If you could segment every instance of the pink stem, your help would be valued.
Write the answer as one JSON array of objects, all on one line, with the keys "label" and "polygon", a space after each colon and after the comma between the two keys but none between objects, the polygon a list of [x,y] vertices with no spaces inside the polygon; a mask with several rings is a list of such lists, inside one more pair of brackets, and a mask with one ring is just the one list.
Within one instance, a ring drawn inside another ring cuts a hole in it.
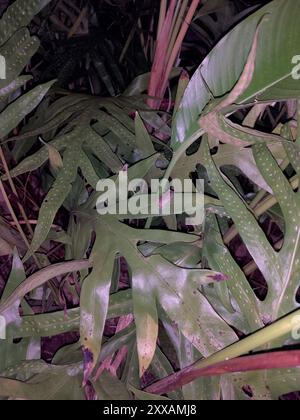
[{"label": "pink stem", "polygon": [[[158,37],[156,49],[155,56],[151,72],[148,94],[153,98],[157,96],[158,88],[159,84],[161,80],[164,76],[165,62],[165,58],[167,53],[169,36],[176,5],[176,0],[171,0],[171,2],[167,12],[166,17]],[[155,108],[160,104],[160,100],[149,99],[148,104],[151,108]]]},{"label": "pink stem", "polygon": [[164,78],[159,91],[159,96],[162,97],[164,96],[168,83],[169,77],[176,60],[185,37],[194,15],[197,8],[200,3],[200,0],[193,0],[185,19],[184,18],[183,23],[172,52],[164,74]]},{"label": "pink stem", "polygon": [[300,366],[300,350],[295,351],[289,351],[273,352],[249,356],[237,358],[216,364],[203,369],[196,369],[194,364],[153,384],[144,389],[145,392],[161,395],[177,389],[201,377],[214,376],[218,376],[226,374],[241,372],[257,371],[275,369],[290,369]]}]

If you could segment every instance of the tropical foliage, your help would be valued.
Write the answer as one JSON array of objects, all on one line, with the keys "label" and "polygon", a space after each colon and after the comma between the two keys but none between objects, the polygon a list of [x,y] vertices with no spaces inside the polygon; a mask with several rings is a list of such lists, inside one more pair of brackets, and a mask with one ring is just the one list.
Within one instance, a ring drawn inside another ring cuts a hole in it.
[{"label": "tropical foliage", "polygon": [[[7,78],[0,82],[1,111],[0,115],[2,176],[0,187],[5,215],[0,223],[0,252],[12,266],[0,300],[0,319],[6,322],[6,339],[0,341],[0,396],[4,399],[119,399],[272,400],[300,390],[300,354],[297,350],[299,330],[300,211],[298,180],[300,175],[299,78],[295,72],[295,57],[299,56],[300,31],[299,27],[300,5],[293,0],[274,0],[255,11],[251,8],[232,16],[233,27],[209,53],[190,79],[186,72],[174,67],[189,26],[204,36],[203,20],[212,24],[210,16],[230,12],[228,2],[161,1],[155,51],[152,55],[146,50],[150,73],[141,75],[120,95],[104,84],[111,97],[64,91],[56,79],[39,85],[23,71],[39,48],[39,40],[26,28],[41,9],[51,10],[51,0],[15,0],[0,20],[0,52],[7,62]],[[129,180],[143,177],[149,185],[152,178],[205,179],[205,221],[191,231],[184,223],[184,215],[138,217],[130,213],[125,216],[99,215],[96,209],[98,179],[118,179],[119,171],[127,171]],[[32,227],[32,210],[21,201],[19,187],[34,181],[34,173],[43,178],[43,193],[35,228]],[[74,338],[54,350],[49,361],[43,357],[46,338],[63,336]],[[249,261],[242,267],[232,246],[239,240]],[[203,49],[210,49],[220,37],[219,26],[213,40],[206,35]],[[253,281],[254,271],[261,280],[259,293]],[[280,233],[274,242],[274,225]],[[144,94],[148,85],[150,97]]]}]

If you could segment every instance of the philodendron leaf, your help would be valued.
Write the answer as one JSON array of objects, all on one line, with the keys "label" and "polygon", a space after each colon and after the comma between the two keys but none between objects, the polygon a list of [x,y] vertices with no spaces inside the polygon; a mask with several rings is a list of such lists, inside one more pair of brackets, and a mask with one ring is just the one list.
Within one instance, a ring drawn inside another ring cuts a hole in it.
[{"label": "philodendron leaf", "polygon": [[225,36],[207,57],[193,76],[186,90],[173,124],[172,145],[175,150],[183,143],[193,136],[197,137],[200,130],[197,122],[203,110],[211,98],[211,93],[216,97],[221,97],[231,90],[239,79],[245,65],[259,21],[265,16],[267,20],[260,28],[259,43],[256,58],[256,68],[250,86],[238,100],[239,104],[250,102],[257,98],[265,100],[276,100],[280,98],[295,97],[299,91],[299,82],[292,77],[293,68],[292,59],[299,54],[298,48],[300,37],[300,30],[297,22],[300,11],[300,4],[290,0],[274,0],[238,24],[229,34]]},{"label": "philodendron leaf", "polygon": [[266,276],[270,276],[271,272],[274,279],[278,280],[280,275],[277,270],[276,254],[265,235],[263,231],[258,224],[256,219],[250,208],[246,204],[239,196],[231,185],[225,181],[215,164],[211,156],[207,140],[204,138],[202,145],[203,159],[214,190],[216,191],[224,205],[227,212],[234,220],[244,241],[245,241],[252,256],[257,262],[262,273]]},{"label": "philodendron leaf", "polygon": [[155,150],[151,140],[151,138],[145,126],[143,121],[138,112],[137,111],[135,118],[135,129],[137,146],[140,153],[142,157],[147,157],[152,155],[155,154]]},{"label": "philodendron leaf", "polygon": [[[99,124],[103,124],[104,132],[110,131],[120,142],[124,138],[129,146],[133,151],[135,148],[135,138],[134,134],[116,119],[99,110],[101,104],[97,103],[92,99],[85,107],[79,118],[74,109],[71,113],[73,118],[77,117],[76,124],[69,122],[68,127],[71,129],[64,135],[59,134],[56,138],[44,146],[37,152],[33,155],[28,157],[10,172],[12,177],[37,169],[45,163],[49,157],[49,147],[52,152],[54,147],[56,158],[62,151],[63,159],[63,165],[58,172],[55,180],[40,209],[39,218],[30,249],[25,257],[25,260],[38,250],[47,237],[55,217],[59,209],[64,203],[70,193],[74,182],[80,169],[83,176],[92,187],[96,189],[99,179],[92,162],[89,158],[87,153],[91,153],[107,166],[113,173],[117,173],[122,170],[123,164],[120,158],[114,153],[109,144],[95,129],[91,127],[91,120],[98,120]],[[153,166],[158,156],[154,155],[147,159]],[[134,165],[133,167],[133,179],[134,177]]]},{"label": "philodendron leaf", "polygon": [[45,369],[43,365],[39,364],[37,367],[38,374],[32,375],[34,376],[26,381],[21,381],[4,378],[0,378],[0,396],[3,397],[13,399],[38,400],[84,400],[84,392],[81,386],[82,376],[82,368],[81,364],[61,366],[49,366]]},{"label": "philodendron leaf", "polygon": [[227,165],[229,166],[233,165],[240,169],[242,173],[243,173],[258,186],[266,191],[272,193],[271,189],[266,182],[257,168],[256,164],[254,159],[252,150],[249,148],[238,148],[232,145],[227,144],[223,144],[219,146],[217,154],[214,157],[216,164],[221,168]]},{"label": "philodendron leaf", "polygon": [[50,165],[54,172],[54,173],[58,173],[58,172],[63,166],[63,161],[59,152],[54,146],[50,145],[47,144],[46,146],[48,150],[49,158]]},{"label": "philodendron leaf", "polygon": [[0,117],[0,136],[2,139],[6,136],[21,122],[24,117],[28,114],[39,104],[50,88],[54,84],[54,80],[43,85],[38,86],[29,92],[22,96],[14,102],[9,105],[5,110],[1,112]]},{"label": "philodendron leaf", "polygon": [[[182,389],[183,395],[185,400],[220,400],[220,378],[216,377],[216,378],[210,377],[212,378],[201,378],[197,379],[189,384],[185,385]],[[197,350],[181,333],[179,336],[179,343],[178,354],[180,362],[180,367],[184,368],[194,363],[201,358],[201,354]]]},{"label": "philodendron leaf", "polygon": [[13,255],[13,263],[11,273],[1,297],[2,302],[6,300],[11,294],[20,284],[22,282],[25,280],[26,276],[23,264],[22,263],[18,254],[17,250],[15,248]]},{"label": "philodendron leaf", "polygon": [[[28,315],[22,316],[20,322],[16,323],[12,323],[7,326],[6,337],[9,338],[14,339],[22,337],[24,338],[37,336],[42,337],[48,337],[73,331],[79,331],[80,317],[80,308],[76,308],[65,311],[54,312],[37,315]],[[132,303],[132,296],[131,291],[124,290],[111,295],[109,299],[109,305],[107,315],[107,319],[115,318],[132,313],[133,308]]]},{"label": "philodendron leaf", "polygon": [[[17,78],[32,57],[38,49],[39,45],[39,40],[35,37],[31,37],[28,28],[20,28],[0,49],[1,55],[5,57],[6,71],[6,78],[0,81],[0,88],[5,90],[5,87],[11,91],[13,91],[19,83],[14,83]],[[1,21],[0,26],[1,28]]]},{"label": "philodendron leaf", "polygon": [[56,264],[51,265],[37,272],[30,276],[25,280],[12,292],[8,298],[0,302],[0,314],[6,318],[7,325],[13,322],[18,321],[20,317],[18,309],[21,301],[28,293],[44,284],[53,278],[70,272],[83,270],[91,267],[91,263],[87,260],[83,260],[79,261],[73,261]]},{"label": "philodendron leaf", "polygon": [[[42,147],[39,151],[25,159],[18,165],[9,172],[12,178],[16,177],[25,173],[34,171],[46,163],[49,158],[48,147]],[[70,133],[56,137],[52,142],[46,143],[51,147],[55,148],[57,151],[61,151],[67,148],[68,142],[72,141],[73,135]],[[4,176],[4,181],[6,178]]]},{"label": "philodendron leaf", "polygon": [[[261,318],[258,301],[253,291],[244,274],[235,261],[228,250],[223,243],[216,217],[213,215],[209,215],[206,220],[207,228],[204,244],[204,254],[206,257],[211,268],[217,270],[224,272],[231,280],[225,284],[234,300],[235,300],[238,307],[234,312],[234,316],[231,319],[232,311],[228,311],[229,313],[224,317],[227,321],[238,329],[241,329],[241,325],[236,325],[234,320],[237,312],[239,315],[239,319],[246,324],[242,329],[244,333],[253,332],[263,327],[264,325]],[[244,311],[245,304],[247,307],[247,311]]]},{"label": "philodendron leaf", "polygon": [[72,149],[67,149],[63,157],[63,165],[58,174],[53,186],[50,190],[40,209],[39,218],[34,234],[30,249],[24,258],[25,261],[37,250],[47,237],[57,212],[64,202],[71,190],[72,184],[76,177],[80,159],[80,146],[74,142]]},{"label": "philodendron leaf", "polygon": [[[6,324],[6,340],[0,340],[0,369],[1,371],[23,360],[39,359],[41,356],[41,348],[40,335],[43,331],[47,337],[51,333],[56,334],[60,329],[65,330],[73,330],[74,319],[69,320],[62,328],[61,323],[63,322],[60,317],[56,325],[51,322],[51,315],[46,315],[42,316],[42,322],[36,321],[31,308],[23,298],[28,293],[46,282],[51,278],[60,273],[60,269],[62,269],[61,274],[64,273],[65,268],[70,271],[82,268],[86,268],[90,265],[86,260],[84,264],[75,265],[67,262],[67,269],[65,264],[54,267],[50,266],[26,279],[23,265],[16,251],[15,252],[12,269],[3,297],[0,302],[0,310],[1,316],[5,318]],[[19,310],[20,302],[22,306],[24,317],[27,321],[24,325],[19,314]],[[19,343],[13,343],[13,338],[19,338],[24,337]],[[25,333],[23,337],[22,330],[23,327]],[[2,390],[0,385],[0,396]],[[77,329],[79,324],[77,320]]]},{"label": "philodendron leaf", "polygon": [[[151,372],[153,372],[156,378],[161,379],[170,375],[174,373],[174,369],[172,365],[167,357],[162,351],[159,346],[157,346],[155,354],[151,364]],[[182,399],[182,396],[181,391],[176,390],[178,391],[170,392],[168,395],[171,399],[180,400]],[[160,345],[163,347],[161,342]]]},{"label": "philodendron leaf", "polygon": [[[257,265],[263,274],[268,286],[267,298],[258,304],[258,315],[264,324],[276,321],[288,314],[293,318],[293,311],[299,307],[296,297],[299,286],[299,251],[300,229],[299,198],[299,191],[294,192],[290,184],[266,144],[258,143],[253,146],[253,152],[257,167],[272,190],[281,209],[284,220],[284,240],[282,248],[277,253],[272,247],[251,210],[217,168],[210,153],[207,139],[204,138],[201,147],[207,171],[211,181],[212,188],[216,191],[226,210],[233,220],[245,244]],[[288,149],[289,157],[295,168],[299,168],[299,150],[292,145]],[[279,333],[277,337],[270,338],[270,346],[279,347],[285,344],[286,336]],[[236,270],[235,263],[227,257],[226,266],[224,258],[219,257],[219,261],[224,267],[225,273],[229,270]],[[221,236],[218,241],[221,242]]]},{"label": "philodendron leaf", "polygon": [[[227,375],[228,379],[233,379],[232,383],[234,384],[234,399],[239,400],[276,400],[280,397],[293,392],[298,392],[300,388],[300,372],[299,368],[294,368],[292,369],[277,369],[259,372],[240,373],[232,375]],[[247,389],[250,393],[247,394]]]},{"label": "philodendron leaf", "polygon": [[[97,223],[96,228],[97,239],[92,254],[94,265],[92,274],[84,281],[81,298],[81,342],[85,349],[87,361],[86,368],[86,379],[90,375],[96,365],[100,353],[102,337],[108,304],[110,284],[115,255],[123,255],[128,263],[132,277],[133,301],[133,308],[137,331],[137,343],[141,375],[148,368],[155,352],[156,345],[158,317],[156,307],[156,302],[160,304],[169,316],[178,326],[184,335],[206,356],[236,340],[236,335],[213,310],[209,303],[199,291],[199,286],[226,279],[222,274],[205,270],[180,268],[164,259],[159,255],[144,257],[137,247],[139,241],[147,241],[168,244],[175,242],[193,242],[197,241],[197,236],[165,231],[133,229],[122,223],[112,216],[102,216]],[[218,335],[211,332],[218,330]]]},{"label": "philodendron leaf", "polygon": [[[6,326],[5,336],[6,340],[0,340],[0,371],[23,360],[30,359],[40,358],[40,341],[36,338],[25,339],[15,344],[11,336],[10,338]],[[1,305],[11,294],[24,280],[26,276],[25,273],[24,268],[16,249],[14,251],[12,269],[8,280],[0,301]],[[25,300],[22,304],[23,311],[25,315],[32,315],[32,310]]]},{"label": "philodendron leaf", "polygon": [[18,77],[8,85],[6,83],[4,87],[0,88],[0,99],[1,101],[5,101],[9,95],[10,95],[19,89],[28,82],[32,79],[32,76],[22,76]]},{"label": "philodendron leaf", "polygon": [[0,21],[0,46],[11,37],[19,28],[26,27],[37,13],[48,4],[52,0],[16,0],[5,12],[2,17]]},{"label": "philodendron leaf", "polygon": [[[294,192],[291,186],[272,155],[267,146],[259,144],[253,147],[255,160],[258,167],[265,179],[271,187],[283,214],[285,222],[284,243],[282,248],[276,256],[276,260],[277,269],[280,274],[280,279],[277,284],[267,274],[266,277],[269,287],[268,295],[265,302],[266,307],[270,309],[272,314],[273,320],[281,317],[296,309],[299,306],[296,300],[296,296],[299,285],[300,254],[299,240],[300,242],[300,232],[299,191]],[[295,166],[300,162],[299,151],[295,149],[290,151],[290,157]]]}]

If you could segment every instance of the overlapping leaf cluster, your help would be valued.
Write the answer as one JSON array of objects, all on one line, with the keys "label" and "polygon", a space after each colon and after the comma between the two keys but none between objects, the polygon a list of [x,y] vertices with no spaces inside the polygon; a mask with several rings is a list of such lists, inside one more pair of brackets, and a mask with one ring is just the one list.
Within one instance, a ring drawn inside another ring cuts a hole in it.
[{"label": "overlapping leaf cluster", "polygon": [[[113,178],[117,183],[119,170],[127,170],[129,179],[163,177],[163,172],[157,165],[165,149],[149,135],[140,116],[131,114],[138,109],[149,125],[166,128],[164,121],[155,113],[149,113],[141,99],[126,97],[104,99],[57,91],[42,101],[34,117],[18,137],[10,137],[9,141],[15,140],[14,150],[20,162],[10,173],[12,177],[43,168],[49,163],[51,174],[48,191],[40,210],[38,223],[25,261],[40,250],[47,240],[54,238],[66,243],[66,262],[49,266],[25,279],[24,267],[16,250],[11,275],[0,302],[0,313],[7,321],[7,340],[0,342],[0,394],[2,398],[81,399],[85,397],[82,385],[89,381],[99,399],[151,398],[142,392],[140,379],[147,369],[158,380],[203,358],[216,357],[226,361],[232,344],[239,346],[238,334],[252,337],[254,345],[257,331],[298,309],[296,294],[299,287],[300,235],[299,192],[295,192],[284,171],[289,165],[298,178],[300,170],[300,134],[294,135],[293,125],[288,124],[276,128],[275,133],[266,134],[253,129],[258,115],[259,101],[273,102],[299,96],[299,84],[291,76],[291,58],[297,54],[300,32],[296,23],[300,8],[291,0],[276,0],[245,20],[224,38],[198,69],[186,90],[173,122],[172,135],[173,158],[167,170],[167,176],[186,178],[200,163],[207,173],[205,223],[192,234],[179,233],[176,215],[168,219],[146,217],[146,226],[138,229],[135,216],[98,216],[95,207],[98,195],[95,190],[99,179]],[[18,17],[24,1],[17,0],[0,21],[1,53],[6,53],[12,79],[1,87],[3,106],[0,116],[2,140],[6,141],[10,132],[43,99],[51,84],[36,88],[7,106],[8,95],[29,79],[18,75],[37,47],[37,42],[23,27],[47,2],[27,1],[26,13],[5,38],[12,16]],[[273,399],[300,388],[299,368],[228,375],[221,377],[199,379],[177,391],[167,393],[170,399],[247,399],[244,389],[250,389],[254,399]],[[34,290],[69,272],[77,273],[81,287],[80,307],[65,311],[34,315],[25,298]],[[268,292],[263,302],[257,298],[245,274],[229,251],[224,235],[230,219],[240,235],[252,258],[267,282]],[[80,342],[59,349],[50,365],[40,360],[41,338],[71,331],[80,331]],[[274,250],[260,224],[260,217],[275,204],[279,205],[279,218],[284,228],[284,242],[279,252]],[[224,176],[224,166],[229,164],[244,171],[262,198],[253,205],[238,187],[235,175]],[[70,211],[67,231],[58,233],[53,230],[53,223],[62,206]],[[119,270],[120,256],[127,261],[131,287],[119,290]],[[251,105],[254,98],[256,106],[241,124],[234,124],[229,116],[238,108]],[[104,336],[106,320],[119,317],[126,324],[110,338]],[[279,332],[275,339],[265,343],[266,350],[292,344],[291,337]],[[185,152],[202,135],[201,146],[196,154],[187,156]],[[122,358],[116,373],[111,367],[121,354]],[[33,144],[41,146],[33,155],[28,153]],[[170,226],[172,230],[161,229],[162,222]],[[15,338],[23,338],[19,344],[12,343]],[[282,36],[273,36],[282,27]],[[223,348],[228,352],[222,359]]]}]

